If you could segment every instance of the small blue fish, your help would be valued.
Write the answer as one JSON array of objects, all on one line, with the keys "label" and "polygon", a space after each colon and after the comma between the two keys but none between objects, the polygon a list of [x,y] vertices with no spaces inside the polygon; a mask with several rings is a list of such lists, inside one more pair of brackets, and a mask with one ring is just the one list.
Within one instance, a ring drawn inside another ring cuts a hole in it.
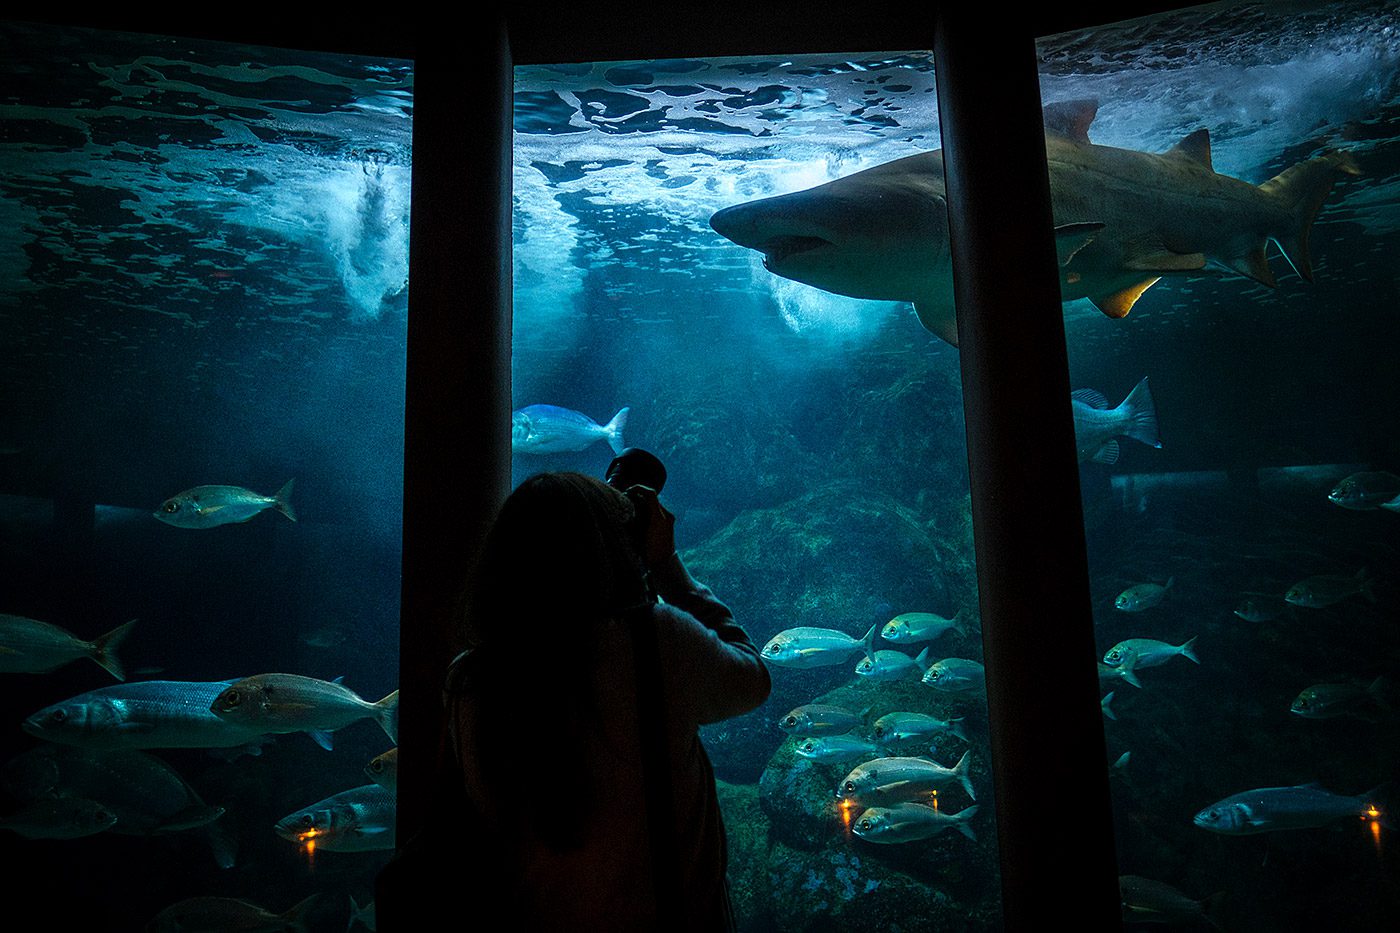
[{"label": "small blue fish", "polygon": [[606,440],[615,454],[624,450],[623,432],[630,410],[625,406],[605,425],[601,425],[582,413],[554,405],[536,404],[515,411],[512,416],[512,453],[545,454],[583,450],[601,439]]},{"label": "small blue fish", "polygon": [[153,513],[154,517],[176,527],[200,529],[247,521],[268,508],[274,508],[294,523],[297,518],[290,501],[294,480],[289,480],[272,496],[265,496],[238,486],[216,485],[197,486],[179,493],[163,502],[159,509]]}]

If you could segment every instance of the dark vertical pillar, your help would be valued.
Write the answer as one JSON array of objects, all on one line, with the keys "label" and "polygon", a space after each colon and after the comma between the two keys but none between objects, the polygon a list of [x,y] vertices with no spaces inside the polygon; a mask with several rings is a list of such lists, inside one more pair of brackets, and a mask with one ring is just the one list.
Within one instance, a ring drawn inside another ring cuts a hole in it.
[{"label": "dark vertical pillar", "polygon": [[1105,748],[1099,709],[1082,512],[1070,410],[1067,359],[1058,284],[1033,38],[1013,24],[991,22],[989,13],[941,11],[934,50],[946,171],[976,552],[979,577],[1006,930],[1038,930],[1069,914],[1077,931],[1120,928]]},{"label": "dark vertical pillar", "polygon": [[502,17],[474,16],[471,28],[423,27],[415,62],[414,125],[402,573],[398,836],[401,843],[430,821],[442,717],[441,690],[447,662],[460,650],[459,612],[464,583],[490,521],[509,486],[511,247],[510,236],[512,67]]}]

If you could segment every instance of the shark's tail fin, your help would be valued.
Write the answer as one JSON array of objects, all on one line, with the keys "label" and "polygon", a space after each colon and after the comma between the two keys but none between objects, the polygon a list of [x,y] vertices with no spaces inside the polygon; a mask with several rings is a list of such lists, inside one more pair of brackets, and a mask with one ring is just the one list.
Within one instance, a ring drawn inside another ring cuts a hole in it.
[{"label": "shark's tail fin", "polygon": [[1274,234],[1274,239],[1293,268],[1303,279],[1312,282],[1313,276],[1309,247],[1310,228],[1333,186],[1344,175],[1360,175],[1361,171],[1352,155],[1345,151],[1335,151],[1293,166],[1260,186],[1264,192],[1283,200],[1291,215],[1292,229]]}]

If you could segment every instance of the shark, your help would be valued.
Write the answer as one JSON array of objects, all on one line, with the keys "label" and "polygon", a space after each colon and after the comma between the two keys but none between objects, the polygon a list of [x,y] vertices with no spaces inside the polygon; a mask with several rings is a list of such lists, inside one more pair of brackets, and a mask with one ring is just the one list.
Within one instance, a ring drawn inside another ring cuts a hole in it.
[{"label": "shark", "polygon": [[[1142,294],[1164,277],[1211,271],[1241,274],[1272,288],[1278,285],[1266,251],[1272,241],[1300,278],[1314,280],[1308,238],[1314,221],[1338,179],[1362,173],[1350,153],[1335,149],[1296,164],[1258,186],[1213,170],[1209,130],[1195,130],[1166,152],[1156,153],[1098,145],[1088,136],[1099,107],[1094,99],[1050,103],[1043,108],[1046,150],[1062,302],[1085,298],[1110,318],[1125,318]],[[935,149],[880,164],[809,189],[726,207],[710,216],[711,228],[736,244],[762,253],[764,267],[773,274],[848,297],[911,302],[923,327],[951,344],[957,344],[942,151]]]}]

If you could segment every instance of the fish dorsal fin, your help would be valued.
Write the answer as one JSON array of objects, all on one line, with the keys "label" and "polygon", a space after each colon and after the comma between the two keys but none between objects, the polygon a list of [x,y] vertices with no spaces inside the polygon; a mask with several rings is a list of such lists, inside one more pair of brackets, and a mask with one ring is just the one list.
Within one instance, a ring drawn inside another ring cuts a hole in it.
[{"label": "fish dorsal fin", "polygon": [[1163,155],[1170,157],[1186,158],[1214,172],[1211,154],[1211,144],[1208,130],[1203,128],[1195,131],[1185,137],[1175,146]]},{"label": "fish dorsal fin", "polygon": [[1108,400],[1099,390],[1085,388],[1072,391],[1071,398],[1095,409],[1105,410],[1110,407]]},{"label": "fish dorsal fin", "polygon": [[1097,114],[1098,101],[1093,99],[1079,99],[1048,104],[1043,107],[1043,118],[1046,131],[1078,143],[1089,144],[1088,129]]}]

